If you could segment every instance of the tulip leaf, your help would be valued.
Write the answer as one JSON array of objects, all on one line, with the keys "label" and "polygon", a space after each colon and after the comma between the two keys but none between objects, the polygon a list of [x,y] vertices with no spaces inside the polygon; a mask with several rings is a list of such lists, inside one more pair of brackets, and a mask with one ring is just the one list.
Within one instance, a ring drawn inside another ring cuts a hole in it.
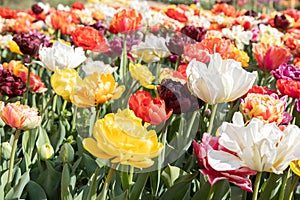
[{"label": "tulip leaf", "polygon": [[195,193],[192,199],[192,200],[207,199],[209,193],[210,185],[208,181],[206,182],[205,183],[201,185],[200,189]]},{"label": "tulip leaf", "polygon": [[178,167],[174,166],[172,166],[168,165],[162,173],[162,179],[168,188],[169,188],[174,185],[175,180],[181,175],[185,175],[187,173]]},{"label": "tulip leaf", "polygon": [[89,183],[89,188],[87,196],[87,199],[96,199],[97,195],[97,191],[96,193],[97,187],[97,180],[98,168],[96,168],[95,172],[92,176],[90,180],[92,180]]},{"label": "tulip leaf", "polygon": [[19,180],[7,194],[5,197],[5,199],[20,199],[21,196],[26,185],[30,180],[29,172],[31,171],[26,171],[21,177]]},{"label": "tulip leaf", "polygon": [[35,182],[31,180],[30,180],[26,186],[26,190],[28,194],[28,198],[31,200],[34,200],[47,199],[47,198],[46,194],[41,186]]},{"label": "tulip leaf", "polygon": [[58,191],[59,189],[61,177],[61,173],[55,170],[52,165],[51,161],[47,161],[49,160],[45,161],[46,166],[40,174],[38,178],[37,179],[37,183],[41,185],[43,188],[49,199],[59,199],[59,193],[58,193],[52,191]]},{"label": "tulip leaf", "polygon": [[264,184],[262,187],[261,195],[260,196],[261,200],[272,200],[278,199],[279,192],[282,184],[282,175],[278,175],[273,173],[271,173],[268,179]]},{"label": "tulip leaf", "polygon": [[198,172],[196,172],[192,174],[188,174],[181,176],[180,176],[174,181],[174,185],[164,192],[160,199],[164,200],[175,199],[184,199],[188,198],[186,196],[190,197],[189,196],[191,184],[193,180],[198,174]]},{"label": "tulip leaf", "polygon": [[65,137],[66,133],[66,129],[62,121],[63,120],[59,120],[58,124],[59,122],[58,130],[57,130],[52,134],[50,136],[51,143],[53,147],[55,152],[57,152],[58,151],[61,144],[62,144],[63,140]]},{"label": "tulip leaf", "polygon": [[22,149],[24,156],[26,165],[26,169],[29,169],[30,163],[31,165],[32,154],[35,146],[35,142],[37,137],[38,129],[36,129],[32,131],[26,131],[23,133],[22,140]]},{"label": "tulip leaf", "polygon": [[171,200],[184,199],[185,196],[190,190],[191,183],[184,182],[180,182],[180,183],[175,184],[163,193],[163,195],[158,199],[165,200]]},{"label": "tulip leaf", "polygon": [[142,194],[144,188],[148,179],[149,175],[149,173],[141,173],[143,174],[138,174],[137,180],[133,186],[131,191],[130,194],[130,200],[139,200]]},{"label": "tulip leaf", "polygon": [[113,198],[113,200],[128,200],[128,190],[127,190],[118,196]]},{"label": "tulip leaf", "polygon": [[221,180],[217,182],[213,187],[214,191],[213,200],[224,200],[228,199],[228,197],[230,194],[231,190],[229,182],[226,180]]},{"label": "tulip leaf", "polygon": [[68,163],[64,164],[62,173],[61,184],[61,199],[66,200],[72,200],[72,195],[70,191],[70,184],[71,180],[70,176],[70,172],[68,164],[66,164]]}]

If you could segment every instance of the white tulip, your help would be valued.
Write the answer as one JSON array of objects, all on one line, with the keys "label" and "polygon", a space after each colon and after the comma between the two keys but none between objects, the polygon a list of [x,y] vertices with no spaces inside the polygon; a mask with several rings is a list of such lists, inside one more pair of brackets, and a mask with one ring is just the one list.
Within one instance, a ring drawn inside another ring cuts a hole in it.
[{"label": "white tulip", "polygon": [[194,59],[190,62],[188,66],[186,71],[188,78],[188,84],[190,89],[192,93],[205,102],[209,104],[213,104],[232,101],[240,97],[246,93],[252,86],[257,76],[256,72],[251,73],[242,68],[241,63],[231,59],[226,60],[222,60],[220,54],[216,53],[211,56],[208,66],[205,63],[199,62]]},{"label": "white tulip", "polygon": [[88,58],[85,63],[86,64],[82,65],[82,69],[85,73],[86,76],[93,74],[95,72],[100,73],[98,74],[107,73],[111,74],[113,73],[118,69],[116,68],[111,67],[109,64],[106,64],[102,61],[94,61],[90,58]]},{"label": "white tulip", "polygon": [[41,62],[37,62],[40,64],[45,67],[51,71],[55,71],[57,69],[70,69],[78,67],[80,64],[86,60],[86,57],[82,48],[80,47],[74,48],[64,43],[59,40],[51,47],[43,47],[39,50],[39,54]]},{"label": "white tulip", "polygon": [[156,36],[152,34],[148,34],[147,36],[146,34],[145,42],[141,42],[140,44],[132,46],[132,50],[131,51],[136,57],[141,58],[142,58],[143,61],[148,63],[152,62],[156,62],[160,60],[162,58],[164,58],[170,55],[170,53],[167,47],[166,46],[166,40],[165,38]]},{"label": "white tulip", "polygon": [[220,152],[216,150],[212,150],[209,154],[209,164],[216,170],[230,170],[234,170],[244,166],[248,167],[253,170],[261,172],[265,171],[280,174],[288,167],[291,161],[300,159],[300,128],[295,125],[288,125],[283,131],[274,123],[265,124],[262,120],[255,118],[252,119],[246,127],[244,124],[243,117],[240,112],[235,112],[233,119],[233,123],[224,122],[218,130],[220,135],[219,144],[236,154],[236,157],[229,153]]}]

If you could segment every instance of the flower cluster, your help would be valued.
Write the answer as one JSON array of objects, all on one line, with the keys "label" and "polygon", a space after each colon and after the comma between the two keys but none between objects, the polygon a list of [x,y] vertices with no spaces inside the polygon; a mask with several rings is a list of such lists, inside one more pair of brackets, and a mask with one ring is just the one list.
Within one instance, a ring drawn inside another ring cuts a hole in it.
[{"label": "flower cluster", "polygon": [[[28,11],[0,8],[0,140],[0,165],[3,172],[0,176],[3,199],[29,199],[36,196],[35,190],[45,199],[191,199],[229,199],[234,195],[241,196],[245,199],[291,199],[296,190],[300,175],[300,30],[300,10],[287,9],[269,14],[239,8],[251,1],[218,1],[208,10],[198,1],[191,5],[167,5],[163,7],[152,6],[145,1],[108,1],[90,0],[87,4],[77,2],[71,5],[59,5],[55,8],[46,3],[33,4]],[[256,6],[271,5],[272,1],[258,1]]]}]

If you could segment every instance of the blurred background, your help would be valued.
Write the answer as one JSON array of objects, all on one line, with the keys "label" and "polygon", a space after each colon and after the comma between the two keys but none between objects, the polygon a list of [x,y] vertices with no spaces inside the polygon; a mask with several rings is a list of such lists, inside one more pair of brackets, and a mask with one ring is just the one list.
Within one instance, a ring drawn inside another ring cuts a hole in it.
[{"label": "blurred background", "polygon": [[[215,3],[225,2],[232,5],[237,9],[244,8],[248,10],[263,11],[263,9],[269,9],[283,10],[289,8],[293,8],[300,9],[300,5],[299,0],[241,0],[154,0],[150,1],[152,4],[156,2],[160,5],[165,4],[190,4],[199,2],[202,8],[206,9],[210,9]],[[30,9],[32,5],[38,2],[48,3],[55,8],[58,4],[68,5],[72,5],[71,4],[78,1],[83,2],[102,2],[104,1],[112,3],[119,2],[125,2],[127,3],[133,0],[0,0],[0,7],[7,7],[13,9],[22,9],[26,10]]]}]

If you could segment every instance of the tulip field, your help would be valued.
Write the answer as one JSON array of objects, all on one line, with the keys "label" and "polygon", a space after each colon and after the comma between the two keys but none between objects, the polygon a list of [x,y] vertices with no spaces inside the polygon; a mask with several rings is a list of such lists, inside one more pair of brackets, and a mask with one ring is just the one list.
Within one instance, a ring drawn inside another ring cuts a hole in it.
[{"label": "tulip field", "polygon": [[[90,0],[86,2],[56,3],[35,2],[25,9],[0,6],[0,199],[61,200],[203,200],[295,200],[300,199],[300,40],[300,13],[298,1],[250,1],[244,0],[207,2],[193,1],[186,4],[135,0],[129,1]],[[7,1],[2,1],[3,5],[9,5]]]}]

